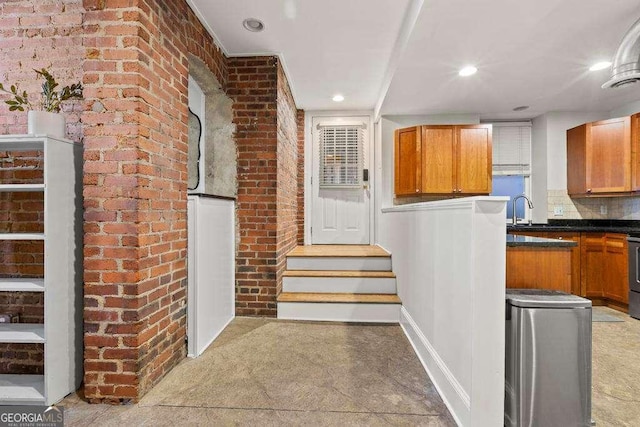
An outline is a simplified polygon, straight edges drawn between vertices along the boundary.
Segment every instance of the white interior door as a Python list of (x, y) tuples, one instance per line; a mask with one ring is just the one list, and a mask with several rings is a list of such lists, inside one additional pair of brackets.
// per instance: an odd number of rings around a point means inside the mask
[(370, 195), (369, 182), (365, 178), (364, 170), (369, 170), (369, 157), (370, 140), (369, 117), (362, 117), (351, 117), (341, 120), (329, 117), (314, 117), (312, 121), (312, 144), (313, 152), (311, 230), (311, 244), (370, 244)]

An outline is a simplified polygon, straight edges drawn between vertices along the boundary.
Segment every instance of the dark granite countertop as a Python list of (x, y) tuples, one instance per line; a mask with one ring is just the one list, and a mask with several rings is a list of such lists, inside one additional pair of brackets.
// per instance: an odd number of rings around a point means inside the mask
[(568, 240), (551, 239), (543, 238), (521, 235), (513, 235), (507, 234), (507, 238), (506, 243), (507, 247), (520, 247), (524, 246), (529, 247), (571, 247), (578, 246), (576, 242)]
[(549, 224), (534, 224), (530, 225), (524, 224), (520, 224), (516, 226), (511, 225), (507, 225), (507, 231), (517, 230), (518, 231), (541, 231), (592, 232), (603, 232), (627, 234), (638, 237), (640, 237), (640, 221), (636, 220), (549, 220)]

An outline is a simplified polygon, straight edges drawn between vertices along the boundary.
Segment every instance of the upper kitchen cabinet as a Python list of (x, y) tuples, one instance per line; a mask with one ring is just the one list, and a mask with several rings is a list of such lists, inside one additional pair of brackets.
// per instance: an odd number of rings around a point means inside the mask
[(453, 196), (487, 194), (491, 193), (492, 159), (492, 125), (464, 125), (460, 126), (444, 125), (426, 125), (418, 127), (396, 130), (395, 153), (395, 196), (418, 195), (443, 196)]
[(421, 160), (421, 138), (422, 136), (419, 125), (411, 128), (399, 129), (395, 131), (395, 179), (394, 186), (396, 196), (404, 196), (420, 194), (422, 190), (421, 185), (421, 173), (422, 169)]
[(632, 117), (625, 117), (587, 123), (567, 131), (567, 187), (569, 196), (613, 195), (635, 191), (636, 183), (632, 184), (632, 173), (636, 173), (636, 168), (632, 166), (632, 140)]
[(426, 194), (449, 194), (457, 192), (456, 171), (456, 134), (453, 126), (422, 126), (422, 140), (423, 144), (422, 153), (422, 162), (423, 166), (422, 177), (422, 192)]
[(490, 194), (492, 185), (492, 125), (471, 125), (469, 126), (456, 126), (457, 156), (456, 172), (457, 180), (457, 192), (465, 194)]

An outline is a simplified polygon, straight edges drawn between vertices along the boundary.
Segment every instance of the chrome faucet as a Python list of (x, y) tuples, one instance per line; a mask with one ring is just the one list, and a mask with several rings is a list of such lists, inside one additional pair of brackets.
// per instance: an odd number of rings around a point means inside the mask
[(512, 224), (515, 225), (517, 224), (516, 207), (516, 203), (520, 198), (524, 198), (528, 203), (529, 210), (534, 208), (532, 201), (524, 194), (521, 194), (513, 199), (512, 212)]

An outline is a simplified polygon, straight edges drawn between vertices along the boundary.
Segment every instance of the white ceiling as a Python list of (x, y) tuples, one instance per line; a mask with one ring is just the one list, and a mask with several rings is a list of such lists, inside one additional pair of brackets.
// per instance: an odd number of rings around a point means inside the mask
[[(298, 107), (308, 110), (333, 109), (355, 109), (372, 110), (378, 106), (382, 114), (480, 114), (482, 118), (529, 118), (548, 111), (609, 111), (627, 103), (640, 100), (640, 84), (620, 89), (600, 89), (601, 84), (608, 80), (608, 70), (589, 72), (588, 67), (599, 60), (612, 58), (621, 38), (632, 23), (640, 17), (640, 0), (541, 0), (531, 1), (499, 0), (228, 0), (189, 0), (229, 56), (277, 54), (283, 59)], [(249, 17), (261, 19), (267, 28), (261, 33), (250, 33), (242, 27), (242, 20)], [(462, 79), (456, 72), (466, 64), (475, 64), (479, 70), (476, 75)], [(331, 96), (341, 92), (346, 100), (339, 104), (332, 102)], [(528, 105), (530, 109), (520, 113), (512, 112), (513, 107)]]
[[(379, 97), (383, 79), (409, 0), (189, 0), (193, 7), (198, 11), (228, 55), (237, 56), (268, 54), (279, 54), (284, 63), (298, 108), (309, 110), (336, 109), (372, 109)], [(265, 24), (265, 30), (259, 33), (253, 33), (244, 29), (242, 23), (245, 18), (258, 18)], [(330, 99), (337, 93), (345, 95), (344, 102), (337, 104)]]

